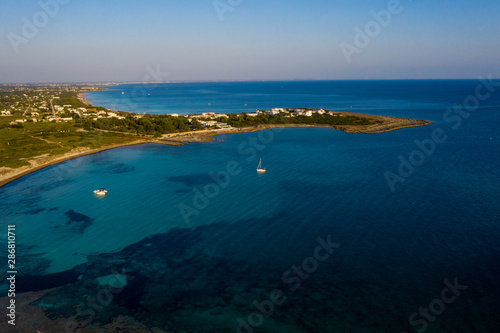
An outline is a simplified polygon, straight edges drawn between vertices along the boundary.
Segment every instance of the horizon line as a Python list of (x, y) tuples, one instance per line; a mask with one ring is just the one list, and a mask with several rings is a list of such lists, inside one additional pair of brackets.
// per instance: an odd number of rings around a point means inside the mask
[[(148, 82), (134, 80), (128, 81), (63, 81), (41, 82), (20, 82), (16, 83), (10, 82), (0, 82), (0, 85), (47, 85), (51, 84), (60, 85), (95, 84), (93, 85), (104, 84), (148, 84), (171, 83), (206, 83), (210, 82), (219, 83), (244, 82), (315, 82), (313, 81), (321, 82), (344, 81), (468, 81), (477, 80), (480, 78), (437, 78), (411, 79), (318, 79), (307, 78), (303, 79), (267, 79), (235, 80), (176, 80), (154, 81), (146, 81)], [(495, 77), (491, 80), (500, 80), (500, 78)]]

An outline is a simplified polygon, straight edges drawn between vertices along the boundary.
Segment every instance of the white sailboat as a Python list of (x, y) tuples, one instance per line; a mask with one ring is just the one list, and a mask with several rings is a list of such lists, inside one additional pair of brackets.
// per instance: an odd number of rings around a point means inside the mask
[(257, 173), (265, 173), (266, 171), (266, 169), (264, 168), (262, 168), (262, 161), (261, 158), (257, 168)]

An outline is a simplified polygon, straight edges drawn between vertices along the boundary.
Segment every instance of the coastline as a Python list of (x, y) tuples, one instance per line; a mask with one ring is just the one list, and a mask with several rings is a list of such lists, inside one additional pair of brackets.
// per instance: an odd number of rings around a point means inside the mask
[(31, 173), (62, 162), (84, 156), (94, 154), (111, 149), (122, 147), (146, 143), (149, 141), (143, 140), (136, 141), (122, 144), (111, 145), (94, 149), (89, 149), (81, 148), (75, 151), (68, 152), (68, 153), (56, 156), (38, 156), (28, 162), (32, 165), (16, 168), (8, 168), (4, 167), (0, 168), (0, 188), (14, 181)]
[(94, 105), (84, 96), (86, 96), (88, 92), (80, 92), (82, 93), (78, 93), (77, 96), (78, 100), (79, 100), (86, 105), (91, 107)]
[[(316, 124), (264, 124), (251, 127), (208, 130), (202, 130), (191, 132), (187, 132), (164, 134), (161, 138), (143, 137), (137, 137), (137, 140), (131, 142), (109, 145), (94, 149), (84, 148), (76, 148), (69, 152), (64, 154), (55, 156), (45, 155), (34, 157), (29, 160), (30, 165), (17, 168), (0, 167), (0, 188), (16, 180), (29, 174), (53, 165), (76, 158), (97, 153), (108, 150), (121, 147), (150, 143), (178, 146), (194, 142), (212, 142), (214, 135), (245, 133), (280, 127), (324, 127), (342, 131), (348, 133), (358, 133), (371, 134), (387, 132), (404, 128), (420, 126), (424, 126), (433, 123), (429, 121), (396, 117), (363, 114), (351, 112), (342, 112), (343, 115), (361, 117), (377, 123), (369, 125), (357, 125), (353, 126), (345, 125), (340, 126)], [(85, 96), (87, 92), (81, 92), (76, 95), (81, 102), (88, 106), (94, 106)]]
[(298, 124), (284, 124), (274, 125), (270, 124), (251, 127), (211, 130), (204, 130), (193, 132), (187, 132), (170, 134), (166, 134), (158, 139), (139, 139), (135, 141), (121, 144), (108, 145), (100, 148), (92, 149), (79, 148), (62, 155), (54, 156), (38, 156), (29, 161), (30, 165), (14, 169), (10, 168), (0, 168), (0, 188), (16, 180), (29, 174), (53, 165), (76, 158), (97, 153), (108, 150), (121, 147), (151, 143), (178, 146), (193, 142), (212, 142), (215, 135), (245, 133), (280, 127), (324, 127), (342, 131), (348, 133), (356, 133), (373, 134), (386, 132), (409, 127), (423, 126), (433, 123), (429, 121), (406, 118), (399, 118), (384, 116), (376, 116), (345, 112), (344, 114), (362, 116), (373, 119), (382, 119), (386, 121), (382, 124), (359, 126), (351, 128), (344, 126), (318, 125)]

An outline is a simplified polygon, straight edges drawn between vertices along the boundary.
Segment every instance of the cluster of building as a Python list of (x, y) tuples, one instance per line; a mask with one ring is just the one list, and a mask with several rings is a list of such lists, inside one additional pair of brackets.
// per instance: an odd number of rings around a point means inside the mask
[[(248, 113), (244, 113), (250, 117), (256, 117), (260, 115), (265, 114), (276, 116), (288, 117), (305, 116), (309, 117), (315, 114), (323, 115), (324, 114), (337, 115), (342, 116), (342, 114), (338, 112), (328, 110), (320, 109), (296, 108), (274, 108), (270, 110), (256, 110), (256, 112)], [(230, 128), (231, 126), (219, 121), (221, 117), (222, 118), (227, 118), (229, 114), (220, 114), (212, 112), (208, 112), (204, 113), (187, 116), (190, 122), (194, 119), (198, 120), (204, 128)], [(172, 116), (180, 116), (177, 114), (172, 114)]]
[[(125, 117), (118, 112), (104, 111), (91, 107), (75, 107), (72, 105), (61, 103), (61, 92), (67, 91), (72, 92), (77, 92), (81, 91), (79, 87), (65, 86), (59, 86), (59, 90), (49, 85), (45, 87), (35, 88), (24, 87), (23, 85), (19, 85), (13, 90), (3, 90), (0, 97), (8, 101), (8, 109), (0, 110), (0, 116), (10, 116), (21, 117), (21, 119), (17, 119), (11, 122), (11, 124), (23, 123), (28, 121), (37, 122), (66, 122), (74, 120), (76, 118), (87, 118), (96, 120), (100, 118), (113, 118), (124, 119)], [(92, 90), (98, 88), (88, 87), (84, 90)]]
[(297, 108), (275, 108), (271, 110), (262, 111), (258, 109), (256, 113), (248, 114), (246, 115), (253, 116), (257, 116), (260, 114), (279, 115), (286, 117), (305, 116), (311, 117), (314, 114), (321, 114), (319, 115), (328, 114), (332, 115), (336, 114), (340, 114), (340, 113), (332, 111), (321, 109)]
[[(226, 117), (227, 119), (228, 115), (226, 114), (219, 114), (211, 112), (206, 113), (190, 115), (188, 116), (188, 120), (190, 123), (194, 119), (198, 120), (204, 128), (216, 128), (227, 129), (232, 127), (226, 123), (220, 122), (218, 120), (219, 118)], [(172, 115), (175, 116), (180, 116), (178, 115)]]
[[(44, 110), (39, 112), (29, 110), (22, 114), (22, 118), (11, 123), (16, 123), (29, 121), (38, 122), (66, 122), (71, 121), (78, 117), (81, 118), (87, 118), (95, 120), (102, 118), (110, 118), (125, 119), (125, 117), (118, 114), (116, 112), (104, 111), (89, 110), (85, 108), (73, 108), (66, 106), (54, 106), (53, 111)], [(1, 112), (1, 116), (10, 116), (12, 115), (10, 111), (6, 110)]]

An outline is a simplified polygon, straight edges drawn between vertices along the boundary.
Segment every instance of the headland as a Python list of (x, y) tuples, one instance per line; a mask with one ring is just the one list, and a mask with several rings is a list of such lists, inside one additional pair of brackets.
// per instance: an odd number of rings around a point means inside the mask
[(64, 161), (118, 147), (148, 143), (175, 145), (181, 145), (193, 142), (209, 142), (214, 140), (215, 135), (250, 132), (279, 127), (326, 127), (349, 133), (381, 133), (409, 127), (422, 126), (432, 123), (422, 120), (319, 109), (301, 108), (277, 108), (270, 110), (258, 110), (252, 113), (243, 112), (238, 114), (207, 113), (188, 115), (159, 115), (141, 114), (112, 110), (94, 106), (85, 98), (85, 92), (103, 90), (96, 85), (21, 85), (3, 86), (0, 92), (0, 102), (5, 108), (0, 117), (0, 187), (30, 173)]

